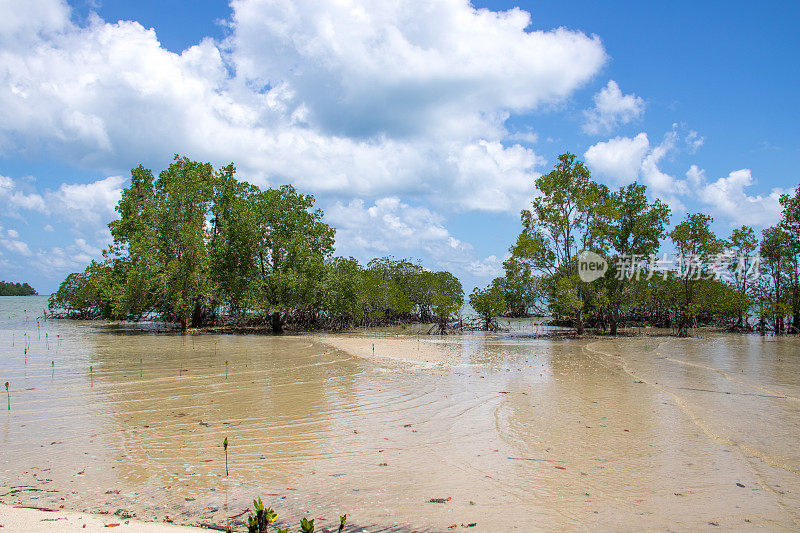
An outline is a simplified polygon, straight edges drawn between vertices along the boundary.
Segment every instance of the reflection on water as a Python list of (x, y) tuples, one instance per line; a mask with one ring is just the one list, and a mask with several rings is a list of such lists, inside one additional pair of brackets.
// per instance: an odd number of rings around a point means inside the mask
[[(477, 523), (471, 531), (596, 528), (648, 529), (745, 528), (756, 525), (789, 529), (799, 528), (800, 352), (797, 339), (715, 335), (700, 339), (655, 338), (550, 342), (513, 333), (497, 335), (472, 334), (419, 340), (452, 355), (444, 364), (424, 364), (357, 358), (305, 337), (187, 336), (146, 333), (93, 323), (36, 321), (42, 298), (0, 298), (0, 380), (10, 382), (12, 410), (0, 416), (0, 488), (2, 501), (132, 514), (145, 518), (190, 523), (223, 521), (242, 512), (256, 494), (293, 523), (307, 512), (331, 527), (345, 511), (365, 531), (445, 531), (450, 525)], [(229, 477), (221, 443), (228, 437)], [(430, 498), (444, 498), (447, 503), (429, 503)]]

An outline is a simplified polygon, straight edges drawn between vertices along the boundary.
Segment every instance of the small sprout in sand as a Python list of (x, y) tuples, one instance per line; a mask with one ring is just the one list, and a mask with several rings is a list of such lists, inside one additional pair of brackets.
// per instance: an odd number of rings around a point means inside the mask
[(345, 527), (347, 516), (347, 514), (345, 514), (340, 516), (340, 523), (339, 527), (338, 532), (341, 533), (343, 532)]
[(93, 366), (90, 365), (90, 386), (93, 387)]
[(226, 359), (225, 363), (226, 367), (226, 371), (225, 378), (227, 381), (228, 377), (228, 362)]
[(223, 445), (225, 453), (226, 475), (227, 476), (229, 475), (228, 468), (228, 456), (227, 451), (228, 445), (228, 441), (227, 437), (225, 437), (223, 443)]
[(7, 395), (8, 409), (10, 412), (10, 400), (9, 383), (7, 380), (5, 383), (5, 388), (7, 392)]
[(315, 533), (314, 519), (309, 520), (304, 517), (301, 520), (300, 524), (301, 530), (300, 528), (301, 533)]
[(254, 499), (253, 503), (256, 514), (255, 516), (249, 514), (248, 521), (248, 533), (262, 533), (267, 531), (267, 527), (277, 519), (278, 515), (271, 507), (265, 508), (260, 497), (258, 499)]
[(140, 358), (140, 379), (142, 376), (142, 368), (143, 360), (144, 359)]

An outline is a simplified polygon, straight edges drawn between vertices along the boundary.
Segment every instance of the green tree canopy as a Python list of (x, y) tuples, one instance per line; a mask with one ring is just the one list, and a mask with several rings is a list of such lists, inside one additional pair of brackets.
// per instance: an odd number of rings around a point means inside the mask
[(269, 324), (274, 332), (281, 332), (288, 320), (303, 325), (326, 324), (338, 326), (382, 321), (438, 318), (443, 324), (464, 305), (460, 280), (448, 272), (428, 270), (406, 259), (376, 258), (363, 267), (354, 258), (333, 258), (335, 231), (323, 221), (323, 211), (314, 207), (314, 196), (302, 194), (289, 185), (264, 190), (237, 179), (233, 163), (215, 171), (211, 165), (176, 156), (172, 164), (154, 179), (152, 171), (141, 166), (132, 169), (130, 186), (125, 189), (116, 208), (120, 218), (109, 223), (113, 241), (100, 262), (92, 262), (83, 273), (70, 274), (50, 301), (51, 309), (62, 309), (72, 316), (138, 320), (149, 316), (178, 323), (183, 330), (224, 319), (240, 323)]
[(679, 264), (676, 274), (680, 282), (681, 295), (677, 302), (679, 317), (678, 331), (680, 336), (687, 336), (690, 320), (696, 316), (700, 308), (697, 289), (699, 279), (711, 277), (708, 268), (716, 254), (720, 254), (723, 249), (723, 241), (717, 238), (710, 227), (713, 217), (699, 213), (687, 214), (685, 219), (672, 230), (669, 235), (679, 255)]

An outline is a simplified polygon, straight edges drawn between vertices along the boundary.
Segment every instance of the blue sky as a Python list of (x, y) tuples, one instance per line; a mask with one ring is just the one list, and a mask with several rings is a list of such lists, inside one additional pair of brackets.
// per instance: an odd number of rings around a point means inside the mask
[(447, 268), (460, 276), (467, 290), (498, 275), (503, 258), (519, 230), (518, 214), (534, 194), (533, 179), (550, 169), (558, 154), (569, 150), (586, 160), (596, 179), (615, 187), (636, 180), (673, 207), (673, 222), (696, 210), (714, 215), (716, 231), (726, 236), (733, 225), (750, 224), (762, 229), (779, 219), (777, 197), (800, 184), (800, 130), (797, 98), (800, 6), (794, 2), (667, 3), (395, 1), (238, 0), (231, 2), (37, 0), (23, 3), (1, 0), (0, 61), (0, 279), (29, 282), (43, 293), (52, 291), (67, 273), (80, 270), (108, 244), (107, 224), (130, 169), (141, 162), (157, 171), (168, 164), (174, 152), (218, 165), (235, 161), (241, 178), (266, 187), (289, 182), (314, 196), (337, 231), (337, 253), (365, 260), (378, 255), (415, 257), (432, 269)]

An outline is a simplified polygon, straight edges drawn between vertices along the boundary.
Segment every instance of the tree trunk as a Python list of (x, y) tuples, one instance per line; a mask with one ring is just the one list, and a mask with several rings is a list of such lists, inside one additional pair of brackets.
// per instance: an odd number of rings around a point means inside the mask
[(195, 304), (192, 315), (191, 326), (192, 328), (196, 328), (201, 326), (203, 321), (203, 308), (200, 303), (199, 299), (195, 300)]
[(617, 336), (618, 330), (619, 314), (617, 309), (613, 309), (609, 315), (610, 327), (610, 334), (613, 336)]
[(681, 313), (681, 315), (678, 324), (678, 337), (688, 337), (688, 320), (685, 313)]
[(576, 333), (579, 335), (583, 335), (584, 331), (583, 316), (583, 309), (580, 309), (577, 314), (576, 319)]
[(275, 334), (279, 334), (283, 333), (283, 321), (281, 317), (280, 312), (277, 311), (272, 313), (271, 318), (271, 322), (272, 332)]

